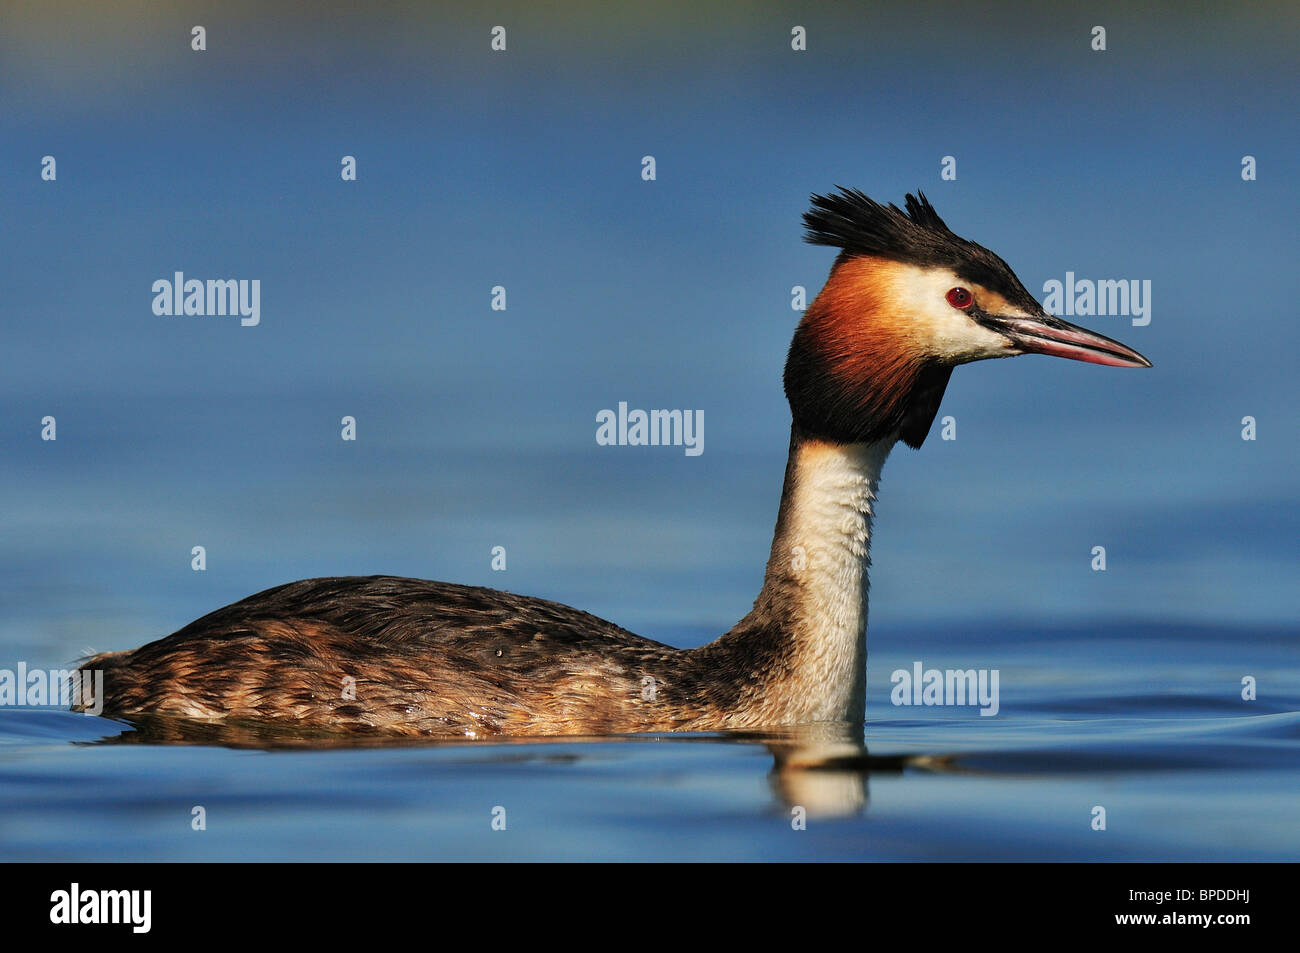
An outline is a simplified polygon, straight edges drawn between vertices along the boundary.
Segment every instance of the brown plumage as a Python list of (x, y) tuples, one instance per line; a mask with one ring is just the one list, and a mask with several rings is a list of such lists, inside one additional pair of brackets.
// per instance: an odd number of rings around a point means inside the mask
[(875, 257), (847, 257), (837, 262), (823, 289), (805, 313), (792, 342), (785, 373), (785, 385), (794, 413), (794, 425), (799, 431), (844, 443), (877, 441), (896, 434), (915, 449), (921, 445), (936, 414), (953, 367), (925, 350), (924, 343), (906, 323), (879, 319), (881, 315), (907, 314), (886, 259)]
[(489, 589), (389, 576), (315, 578), (276, 587), (206, 615), (173, 634), (133, 651), (93, 656), (81, 667), (105, 671), (106, 716), (148, 712), (206, 720), (253, 719), (288, 722), (302, 728), (379, 731), (406, 735), (601, 734), (672, 730), (697, 731), (766, 725), (760, 689), (780, 676), (779, 633), (773, 629), (767, 641), (750, 625), (751, 640), (737, 636), (694, 650), (680, 650), (639, 637), (595, 616), (556, 603)]

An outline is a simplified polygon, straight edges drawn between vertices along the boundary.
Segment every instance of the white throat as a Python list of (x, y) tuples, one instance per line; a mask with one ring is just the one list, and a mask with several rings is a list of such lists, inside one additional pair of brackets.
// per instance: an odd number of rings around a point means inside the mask
[(846, 445), (810, 442), (793, 447), (777, 533), (768, 570), (771, 590), (781, 592), (795, 644), (787, 704), (795, 721), (860, 720), (864, 715), (869, 548), (873, 510), (880, 474), (894, 440)]

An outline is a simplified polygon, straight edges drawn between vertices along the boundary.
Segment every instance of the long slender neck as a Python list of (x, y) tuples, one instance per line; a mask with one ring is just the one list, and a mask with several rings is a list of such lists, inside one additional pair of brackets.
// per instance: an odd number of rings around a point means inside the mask
[(756, 690), (743, 706), (745, 720), (768, 725), (863, 719), (864, 711), (869, 547), (873, 509), (881, 469), (895, 441), (893, 437), (873, 443), (839, 444), (801, 439), (796, 432), (792, 436), (779, 515), (763, 587), (753, 611), (717, 642), (738, 666), (736, 674), (754, 680)]

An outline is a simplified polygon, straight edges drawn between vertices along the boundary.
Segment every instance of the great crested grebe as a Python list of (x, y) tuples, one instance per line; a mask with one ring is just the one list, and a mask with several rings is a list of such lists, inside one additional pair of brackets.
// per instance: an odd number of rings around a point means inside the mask
[(764, 583), (751, 612), (713, 643), (685, 651), (642, 638), (599, 618), (561, 604), (485, 588), (387, 576), (318, 578), (278, 586), (212, 612), (166, 637), (131, 651), (95, 655), (81, 668), (104, 670), (104, 715), (179, 715), (207, 722), (271, 722), (308, 729), (453, 736), (585, 734), (773, 728), (864, 719), (868, 551), (876, 490), (883, 463), (897, 440), (919, 449), (928, 433), (954, 365), (1034, 352), (1118, 367), (1151, 367), (1149, 360), (1122, 344), (1047, 314), (998, 255), (951, 232), (922, 194), (907, 196), (905, 210), (876, 203), (858, 190), (814, 197), (804, 218), (807, 241), (840, 249), (824, 287), (806, 311), (793, 336), (783, 377), (793, 421), (783, 491)]

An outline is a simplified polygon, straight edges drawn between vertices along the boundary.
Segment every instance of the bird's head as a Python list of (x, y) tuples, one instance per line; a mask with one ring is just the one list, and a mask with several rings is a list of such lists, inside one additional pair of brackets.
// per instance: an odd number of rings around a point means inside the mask
[(1151, 367), (1149, 360), (1121, 343), (1048, 315), (998, 254), (952, 233), (923, 195), (907, 195), (905, 209), (878, 204), (859, 191), (842, 189), (836, 194), (812, 197), (812, 209), (804, 215), (807, 241), (841, 249), (825, 286), (806, 311), (793, 339), (785, 371), (785, 385), (797, 431), (805, 437), (840, 443), (872, 442), (896, 435), (912, 447), (920, 447), (932, 423), (954, 366), (973, 361), (1034, 352), (1118, 367)]

